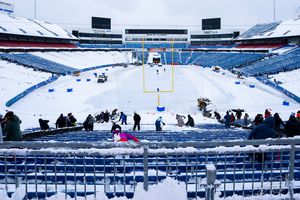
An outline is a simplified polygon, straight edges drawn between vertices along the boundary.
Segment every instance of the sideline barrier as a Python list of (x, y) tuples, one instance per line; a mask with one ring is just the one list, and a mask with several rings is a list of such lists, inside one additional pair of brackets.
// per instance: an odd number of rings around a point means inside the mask
[(300, 97), (299, 97), (291, 92), (280, 86), (274, 83), (267, 79), (268, 78), (263, 77), (259, 76), (261, 77), (256, 77), (256, 79), (265, 84), (270, 86), (283, 93), (289, 97), (294, 100), (298, 103), (300, 103)]
[(53, 82), (58, 79), (59, 76), (54, 76), (45, 81), (39, 83), (27, 89), (23, 92), (19, 94), (5, 103), (5, 106), (9, 107), (16, 103), (18, 101), (22, 98), (26, 96), (34, 91), (35, 91), (35, 90), (47, 85), (48, 84)]

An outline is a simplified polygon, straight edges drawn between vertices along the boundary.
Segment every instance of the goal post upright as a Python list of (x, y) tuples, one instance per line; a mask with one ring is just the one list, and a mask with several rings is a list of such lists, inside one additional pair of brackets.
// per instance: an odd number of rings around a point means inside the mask
[(172, 87), (171, 92), (174, 93), (174, 39), (173, 37), (171, 45), (172, 53), (172, 60), (171, 64), (172, 72)]

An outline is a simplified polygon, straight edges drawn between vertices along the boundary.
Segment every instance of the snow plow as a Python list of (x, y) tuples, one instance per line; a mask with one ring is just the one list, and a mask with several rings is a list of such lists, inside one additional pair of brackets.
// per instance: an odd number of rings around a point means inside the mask
[(103, 83), (107, 81), (108, 77), (109, 76), (103, 75), (99, 75), (98, 78), (97, 82), (99, 83)]

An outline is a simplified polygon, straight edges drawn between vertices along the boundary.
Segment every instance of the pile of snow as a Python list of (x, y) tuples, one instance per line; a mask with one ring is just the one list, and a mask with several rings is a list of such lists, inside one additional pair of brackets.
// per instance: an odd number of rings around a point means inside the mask
[[(187, 198), (187, 194), (186, 190), (185, 185), (184, 183), (179, 183), (179, 182), (168, 177), (162, 182), (155, 185), (150, 185), (148, 191), (143, 190), (143, 183), (138, 183), (135, 189), (133, 200), (142, 200), (140, 199), (147, 200), (164, 200), (168, 199), (177, 200), (186, 200)], [(65, 199), (65, 194), (60, 193), (54, 196), (47, 198), (47, 200), (56, 200)], [(108, 199), (104, 192), (100, 192), (96, 194), (97, 198), (98, 199), (105, 200), (109, 200)], [(88, 199), (94, 200), (94, 195), (90, 195), (86, 197), (77, 197), (78, 200), (90, 200)], [(128, 200), (128, 198), (124, 197), (117, 197), (110, 199), (111, 200)], [(69, 200), (74, 199), (69, 196), (68, 195), (67, 200)]]
[(106, 64), (123, 63), (131, 63), (132, 61), (132, 52), (128, 52), (110, 51), (106, 52), (100, 51), (89, 51), (85, 52), (38, 52), (32, 53), (32, 54), (64, 65), (79, 69), (82, 69)]
[(273, 80), (276, 79), (276, 81), (279, 81), (283, 83), (280, 86), (286, 89), (294, 94), (298, 96), (300, 96), (300, 83), (299, 79), (300, 75), (300, 69), (296, 70), (295, 70), (287, 72), (283, 72), (272, 76)]

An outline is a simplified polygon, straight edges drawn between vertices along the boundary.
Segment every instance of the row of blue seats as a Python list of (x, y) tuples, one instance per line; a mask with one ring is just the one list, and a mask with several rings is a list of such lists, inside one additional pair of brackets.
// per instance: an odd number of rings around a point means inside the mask
[(77, 69), (67, 66), (48, 60), (32, 54), (26, 53), (1, 53), (0, 55), (0, 59), (6, 60), (10, 62), (13, 62), (19, 64), (36, 69), (53, 73), (62, 74), (67, 74)]
[(268, 74), (272, 74), (284, 71), (288, 71), (296, 69), (300, 67), (300, 48), (297, 49), (292, 51), (281, 55), (273, 56), (269, 58), (260, 61), (246, 67), (241, 68), (240, 71), (246, 74), (259, 75)]
[[(183, 65), (186, 64), (195, 64), (207, 67), (215, 66), (219, 66), (225, 69), (229, 69), (237, 67), (245, 66), (262, 59), (266, 57), (268, 54), (258, 53), (242, 53), (230, 52), (226, 53), (216, 52), (180, 52), (176, 51), (173, 53), (169, 51), (167, 52), (160, 52), (161, 58), (161, 62), (164, 64), (169, 64), (174, 63)], [(138, 59), (142, 61), (140, 53), (139, 53)]]

